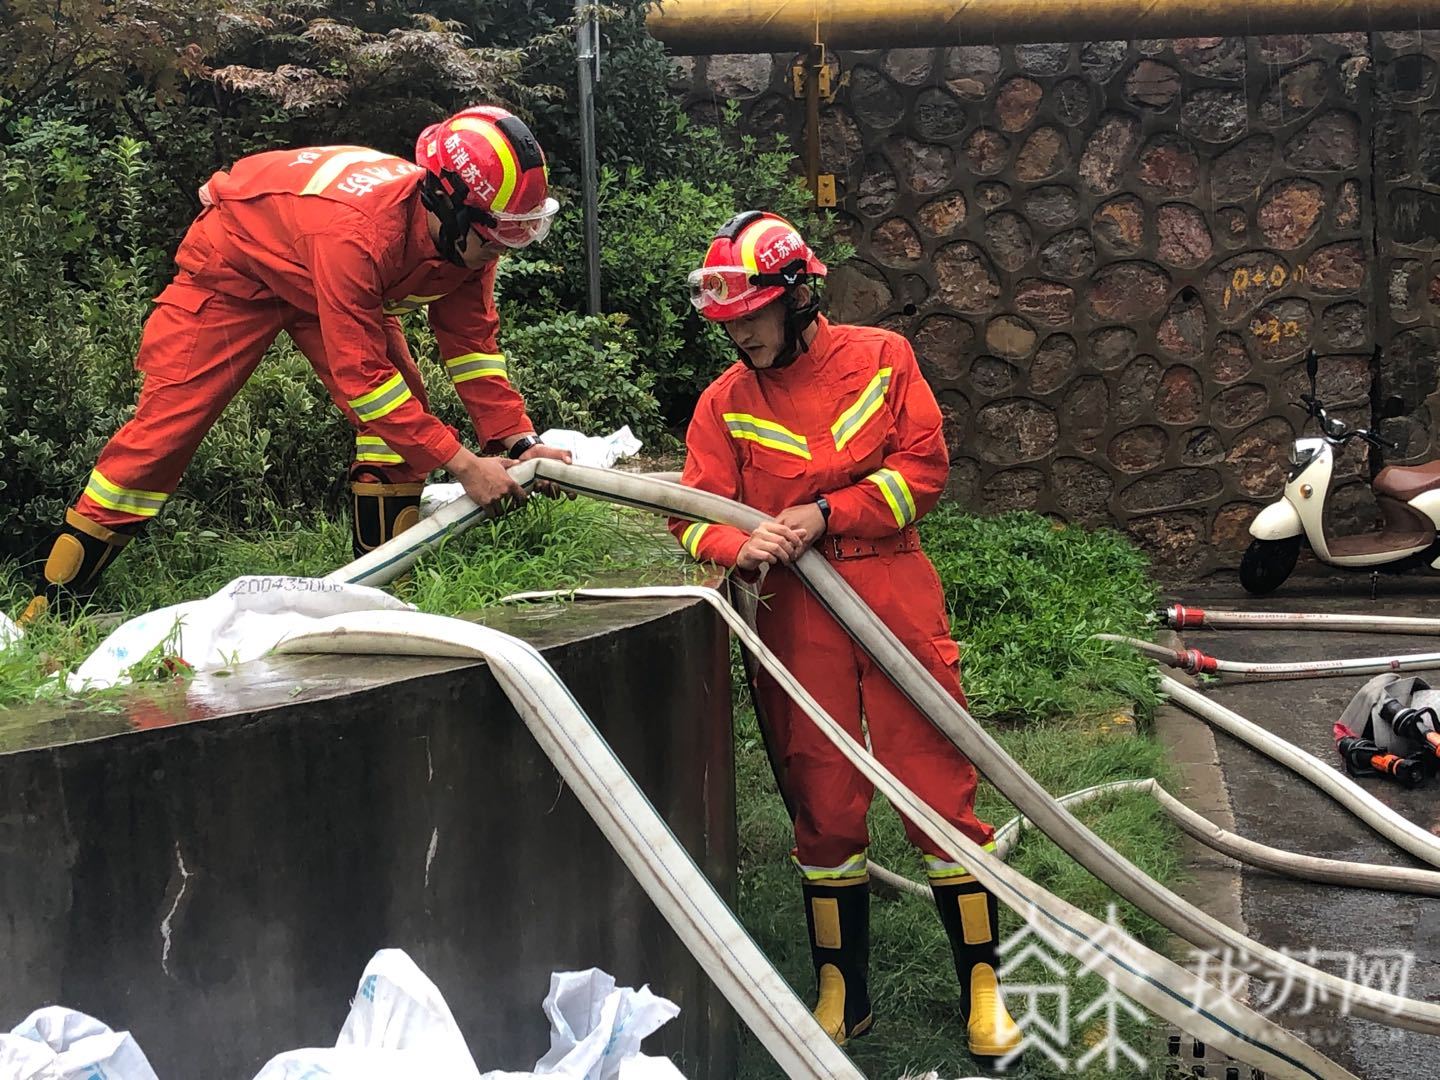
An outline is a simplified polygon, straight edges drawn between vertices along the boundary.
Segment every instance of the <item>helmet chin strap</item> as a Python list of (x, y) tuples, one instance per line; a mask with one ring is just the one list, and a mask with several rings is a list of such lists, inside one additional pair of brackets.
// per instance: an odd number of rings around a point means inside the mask
[(425, 208), (436, 215), (439, 222), (439, 234), (436, 240), (437, 249), (442, 256), (457, 266), (465, 266), (464, 253), (474, 224), (493, 226), (495, 220), (488, 213), (465, 204), (468, 188), (460, 177), (452, 172), (447, 172), (444, 179), (451, 185), (452, 191), (446, 192), (440, 178), (433, 174), (427, 174), (420, 184), (420, 197)]
[(784, 343), (772, 362), (767, 368), (756, 368), (746, 351), (737, 347), (740, 361), (748, 368), (757, 372), (781, 370), (791, 365), (805, 352), (804, 335), (817, 319), (820, 311), (820, 302), (815, 288), (811, 285), (809, 299), (802, 303), (797, 301), (798, 283), (796, 287), (788, 287), (780, 299), (785, 308), (784, 329)]

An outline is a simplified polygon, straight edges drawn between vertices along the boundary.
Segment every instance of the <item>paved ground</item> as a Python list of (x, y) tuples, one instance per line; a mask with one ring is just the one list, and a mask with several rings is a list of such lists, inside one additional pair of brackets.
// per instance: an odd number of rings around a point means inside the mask
[[(1404, 972), (1406, 997), (1440, 1000), (1440, 900), (1300, 883), (1248, 869), (1237, 875), (1212, 857), (1187, 893), (1223, 919), (1243, 925), (1254, 939), (1308, 959), (1325, 970), (1341, 974), (1355, 961), (1370, 969), (1369, 985), (1380, 985), (1379, 965), (1388, 965), (1392, 978)], [(1213, 734), (1214, 755), (1207, 769), (1207, 741), (1194, 724), (1170, 716), (1160, 729), (1187, 761), (1185, 800), (1221, 824), (1257, 841), (1309, 854), (1374, 863), (1417, 865), (1303, 780), (1220, 731)], [(1263, 1007), (1268, 994), (1282, 997), (1268, 1013), (1366, 1080), (1440, 1080), (1440, 1039), (1399, 1031), (1344, 1015), (1336, 1003), (1308, 1002), (1302, 988), (1271, 986), (1255, 979), (1250, 988), (1252, 1004)], [(1211, 585), (1173, 592), (1172, 599), (1213, 608), (1427, 615), (1440, 618), (1440, 579), (1382, 578), (1372, 601), (1368, 576), (1339, 579), (1296, 579), (1262, 602), (1247, 598), (1239, 588)], [(1330, 727), (1366, 677), (1223, 684), (1205, 688), (1212, 698), (1328, 762), (1336, 761)], [(1221, 658), (1259, 661), (1440, 651), (1440, 638), (1246, 630), (1185, 633), (1186, 643)], [(1378, 779), (1361, 783), (1409, 818), (1440, 835), (1440, 780), (1410, 792)], [(1210, 786), (1222, 778), (1234, 824), (1225, 823), (1226, 799)], [(1412, 959), (1397, 960), (1395, 949)]]

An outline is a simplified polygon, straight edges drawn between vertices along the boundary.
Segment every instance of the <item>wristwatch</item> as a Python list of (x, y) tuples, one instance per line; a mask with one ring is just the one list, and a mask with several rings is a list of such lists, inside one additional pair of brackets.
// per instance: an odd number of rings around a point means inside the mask
[(827, 524), (831, 514), (831, 507), (824, 495), (818, 497), (814, 500), (822, 515), (822, 518)]
[(534, 446), (541, 444), (541, 440), (537, 435), (531, 434), (520, 438), (508, 449), (508, 456), (512, 459), (518, 459), (526, 452)]

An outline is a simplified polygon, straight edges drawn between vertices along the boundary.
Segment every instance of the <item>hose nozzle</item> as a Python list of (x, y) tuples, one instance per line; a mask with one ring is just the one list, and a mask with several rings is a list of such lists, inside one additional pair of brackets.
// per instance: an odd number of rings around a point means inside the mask
[(1337, 722), (1333, 728), (1337, 748), (1349, 771), (1355, 776), (1378, 775), (1386, 776), (1407, 787), (1416, 787), (1424, 781), (1425, 772), (1421, 754), (1404, 757), (1387, 752), (1372, 741), (1357, 735), (1345, 725)]

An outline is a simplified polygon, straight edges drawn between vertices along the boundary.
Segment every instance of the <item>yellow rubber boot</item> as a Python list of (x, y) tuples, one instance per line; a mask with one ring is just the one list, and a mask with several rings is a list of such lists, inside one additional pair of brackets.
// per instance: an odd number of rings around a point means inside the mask
[(1021, 1046), (1023, 1035), (1006, 1008), (1000, 991), (996, 969), (989, 964), (977, 964), (971, 969), (969, 1004), (967, 1022), (969, 1051), (973, 1057), (984, 1059), (1003, 1059), (1015, 1054)]
[(820, 884), (805, 882), (803, 888), (812, 954), (819, 992), (813, 1015), (838, 1046), (867, 1033), (872, 1028), (873, 1018), (868, 992), (869, 899), (868, 876), (843, 883), (831, 882)]
[(418, 523), (423, 483), (387, 483), (380, 469), (358, 466), (351, 471), (352, 515), (352, 549), (357, 559)]
[(54, 538), (44, 566), (42, 588), (29, 603), (17, 621), (23, 627), (33, 622), (63, 599), (80, 602), (88, 598), (98, 584), (101, 573), (132, 538), (135, 533), (119, 531), (97, 524), (70, 508), (66, 513), (64, 525)]
[(998, 980), (998, 905), (994, 897), (970, 875), (931, 881), (931, 886), (941, 918), (951, 944), (961, 991), (961, 1013), (967, 1024), (969, 1052), (978, 1062), (992, 1069), (1008, 1068), (1018, 1063), (1024, 1034), (1007, 1011)]

